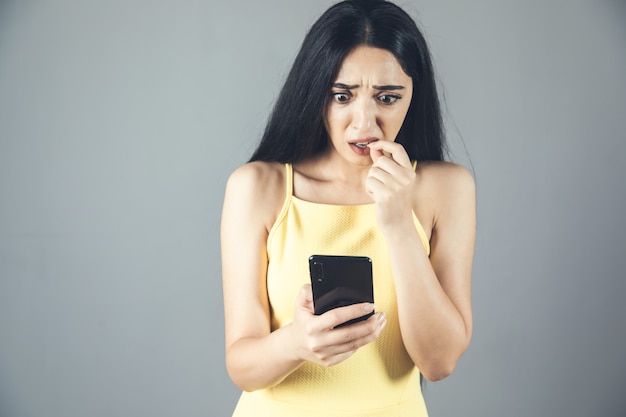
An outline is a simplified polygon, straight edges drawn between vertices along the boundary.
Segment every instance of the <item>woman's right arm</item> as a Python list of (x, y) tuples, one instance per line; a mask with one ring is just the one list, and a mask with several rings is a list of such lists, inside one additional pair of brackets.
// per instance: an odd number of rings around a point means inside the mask
[(297, 296), (293, 322), (272, 332), (270, 325), (270, 309), (266, 287), (267, 255), (266, 245), (268, 233), (279, 213), (285, 198), (283, 166), (255, 162), (241, 167), (232, 174), (227, 183), (222, 216), (221, 233), (222, 269), (225, 321), (226, 365), (230, 376), (234, 383), (242, 389), (248, 391), (270, 387), (279, 383), (306, 360), (329, 366), (347, 359), (359, 348), (375, 339), (380, 334), (385, 323), (384, 314), (378, 313), (366, 321), (334, 330), (335, 325), (360, 316), (374, 306), (367, 304), (359, 304), (332, 310), (320, 316), (314, 316), (310, 286), (304, 286)]
[(303, 361), (285, 355), (289, 340), (283, 329), (270, 333), (269, 305), (266, 287), (266, 272), (267, 266), (266, 243), (271, 217), (275, 218), (281, 204), (276, 185), (281, 176), (276, 174), (269, 165), (258, 163), (243, 165), (232, 174), (227, 182), (221, 222), (221, 238), (222, 270), (225, 322), (226, 364), (230, 377), (237, 386), (248, 391), (276, 384), (300, 365)]

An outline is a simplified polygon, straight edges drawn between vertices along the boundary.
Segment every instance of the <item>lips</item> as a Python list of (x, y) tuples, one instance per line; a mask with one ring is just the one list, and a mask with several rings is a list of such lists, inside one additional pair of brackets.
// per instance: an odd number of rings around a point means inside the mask
[(352, 145), (356, 145), (358, 148), (365, 149), (370, 143), (380, 140), (377, 138), (366, 138), (364, 139), (359, 139), (354, 141), (348, 142)]
[(350, 141), (348, 143), (352, 151), (356, 154), (360, 156), (370, 156), (370, 149), (368, 145), (380, 139), (372, 137), (367, 138), (362, 138)]

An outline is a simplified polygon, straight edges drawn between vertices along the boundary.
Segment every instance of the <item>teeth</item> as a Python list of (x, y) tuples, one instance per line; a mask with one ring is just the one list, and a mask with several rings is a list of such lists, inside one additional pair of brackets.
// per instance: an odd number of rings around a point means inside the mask
[(369, 143), (369, 142), (367, 143), (356, 143), (355, 145), (360, 148), (366, 148)]

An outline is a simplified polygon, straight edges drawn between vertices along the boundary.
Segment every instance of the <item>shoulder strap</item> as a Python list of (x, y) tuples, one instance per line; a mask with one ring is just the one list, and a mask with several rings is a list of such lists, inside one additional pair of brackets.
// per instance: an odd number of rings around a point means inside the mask
[(291, 163), (285, 163), (285, 193), (286, 200), (289, 200), (293, 194), (293, 169)]

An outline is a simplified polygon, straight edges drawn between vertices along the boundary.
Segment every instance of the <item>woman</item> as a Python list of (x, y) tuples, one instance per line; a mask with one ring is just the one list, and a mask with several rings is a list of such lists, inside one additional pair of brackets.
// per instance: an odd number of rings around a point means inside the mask
[[(449, 375), (470, 342), (472, 328), (470, 286), (475, 230), (475, 196), (473, 177), (462, 167), (443, 161), (443, 136), (437, 94), (427, 45), (412, 19), (393, 3), (376, 0), (348, 0), (330, 7), (310, 29), (277, 101), (260, 144), (249, 162), (235, 171), (227, 182), (222, 220), (222, 256), (227, 368), (234, 383), (244, 390), (234, 416), (427, 416), (419, 382), (420, 374), (433, 382)], [(369, 256), (373, 262), (375, 313), (368, 320), (342, 327), (335, 326), (374, 310), (373, 304), (363, 303), (334, 309), (314, 316), (307, 257), (314, 254)]]

